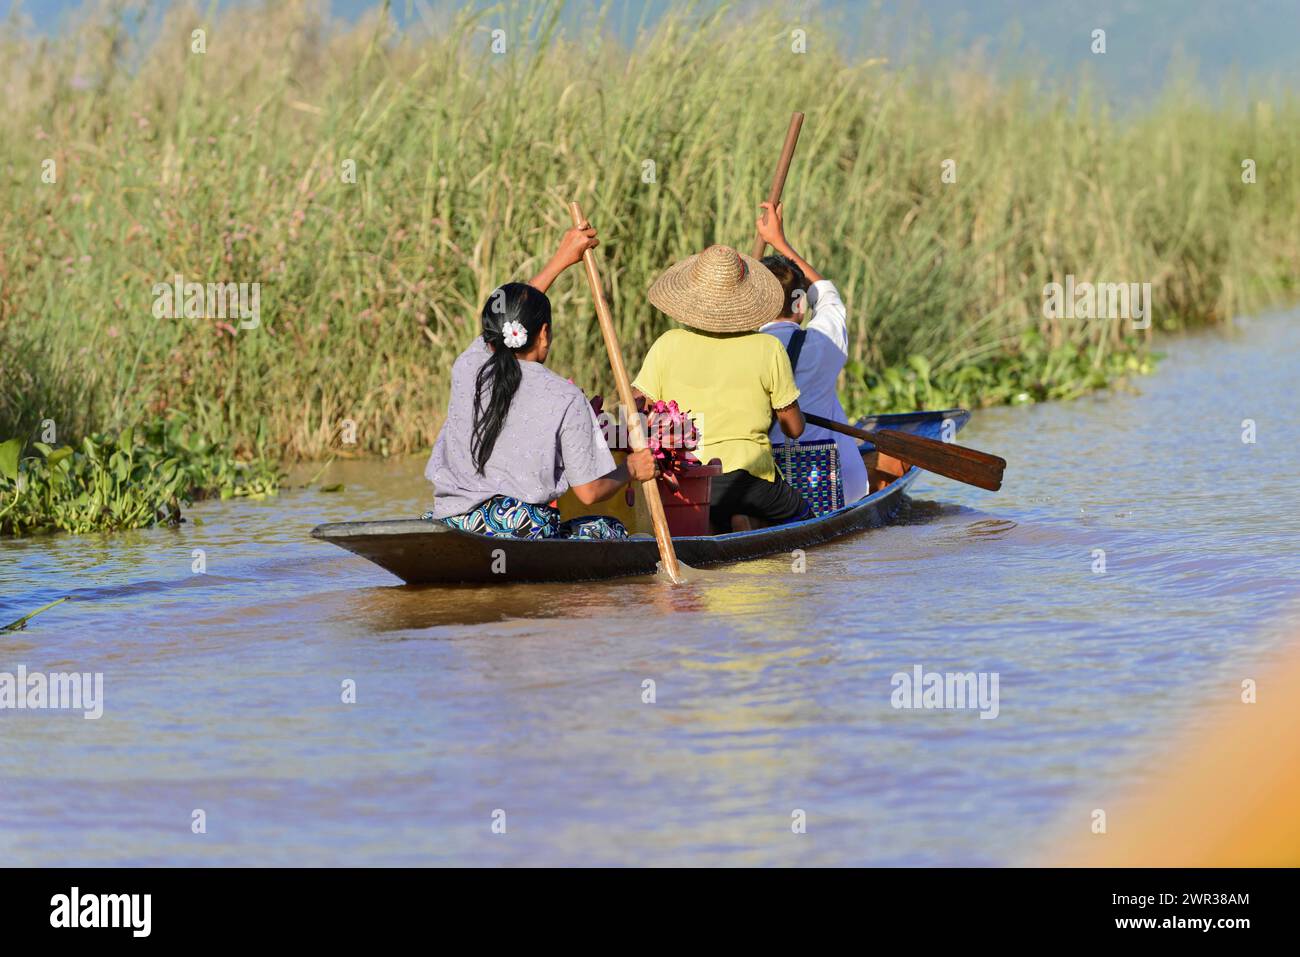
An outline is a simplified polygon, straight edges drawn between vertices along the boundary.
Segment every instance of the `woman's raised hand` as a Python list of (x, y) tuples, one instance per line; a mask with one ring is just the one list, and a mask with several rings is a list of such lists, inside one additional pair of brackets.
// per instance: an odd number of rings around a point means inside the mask
[(599, 244), (596, 231), (589, 223), (584, 221), (580, 226), (567, 229), (561, 240), (560, 245), (555, 255), (555, 260), (566, 268), (581, 261), (584, 252), (588, 249), (594, 248)]
[(563, 235), (558, 249), (541, 271), (528, 282), (544, 294), (558, 276), (569, 267), (581, 261), (584, 252), (598, 245), (597, 233), (585, 220), (580, 226), (568, 229)]

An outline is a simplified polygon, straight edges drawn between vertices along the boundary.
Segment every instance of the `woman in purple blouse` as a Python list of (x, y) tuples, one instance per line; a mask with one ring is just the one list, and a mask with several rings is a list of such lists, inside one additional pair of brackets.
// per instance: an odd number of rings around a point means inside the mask
[(585, 223), (566, 232), (556, 253), (540, 273), (527, 283), (507, 283), (492, 292), (481, 312), (482, 333), (454, 362), (447, 416), (424, 473), (435, 486), (435, 506), (425, 517), (474, 533), (529, 538), (627, 538), (627, 529), (616, 519), (600, 516), (560, 521), (559, 510), (549, 504), (570, 488), (585, 505), (609, 499), (631, 481), (644, 481), (655, 476), (654, 456), (647, 450), (630, 453), (624, 464), (616, 466), (598, 420), (582, 390), (544, 366), (552, 341), (551, 307), (546, 292), (561, 272), (580, 261), (584, 251), (597, 245), (595, 230)]

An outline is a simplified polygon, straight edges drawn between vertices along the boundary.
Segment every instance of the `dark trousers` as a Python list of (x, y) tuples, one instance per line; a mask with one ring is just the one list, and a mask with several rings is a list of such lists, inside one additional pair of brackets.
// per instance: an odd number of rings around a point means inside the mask
[(770, 482), (756, 477), (744, 470), (733, 470), (711, 479), (710, 520), (716, 531), (730, 532), (732, 515), (751, 516), (771, 524), (780, 524), (812, 517), (811, 509), (802, 497), (778, 474), (775, 482)]

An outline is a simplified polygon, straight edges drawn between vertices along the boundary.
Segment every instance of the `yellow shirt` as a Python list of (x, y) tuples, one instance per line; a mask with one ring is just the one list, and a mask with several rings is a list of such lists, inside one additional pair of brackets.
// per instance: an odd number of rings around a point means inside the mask
[(654, 400), (675, 400), (680, 408), (693, 414), (700, 434), (700, 447), (694, 452), (703, 463), (719, 457), (724, 471), (742, 469), (759, 478), (774, 481), (776, 473), (768, 432), (774, 410), (791, 405), (800, 397), (787, 353), (776, 337), (759, 332), (728, 335), (709, 334), (686, 328), (674, 328), (663, 334), (651, 347), (633, 386)]

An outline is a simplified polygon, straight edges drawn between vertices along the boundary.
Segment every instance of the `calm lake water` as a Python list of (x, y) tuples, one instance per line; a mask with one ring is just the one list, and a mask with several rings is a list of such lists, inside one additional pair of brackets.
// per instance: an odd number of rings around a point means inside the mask
[[(1157, 769), (1173, 735), (1226, 696), (1300, 624), (1300, 510), (1295, 506), (1300, 444), (1289, 403), (1300, 367), (1300, 322), (1281, 317), (1240, 322), (1235, 331), (1162, 343), (1168, 358), (1136, 388), (1068, 404), (981, 411), (961, 437), (967, 444), (1004, 454), (1010, 463), (1005, 490), (993, 495), (928, 476), (914, 485), (907, 523), (809, 551), (807, 573), (793, 575), (788, 557), (757, 561), (675, 589), (653, 580), (573, 586), (408, 589), (376, 567), (307, 535), (317, 522), (417, 515), (429, 502), (418, 459), (333, 465), (323, 481), (347, 483), (344, 492), (288, 491), (271, 500), (200, 504), (181, 529), (0, 542), (0, 623), (66, 594), (72, 598), (0, 641), (0, 670), (103, 672), (104, 717), (47, 711), (0, 711), (0, 861), (7, 864), (1002, 864), (1048, 855), (1054, 830)], [(1000, 713), (893, 709), (891, 676), (919, 665), (927, 670), (999, 673)], [(807, 834), (791, 833), (793, 810), (807, 813)], [(1242, 443), (1242, 420), (1255, 420), (1258, 441)], [(207, 574), (193, 574), (193, 549), (204, 550)], [(206, 834), (190, 829), (195, 808), (206, 812)], [(506, 834), (492, 833), (494, 810), (505, 810)], [(356, 682), (356, 703), (340, 701), (346, 679)], [(655, 681), (656, 703), (642, 703), (644, 680)]]

